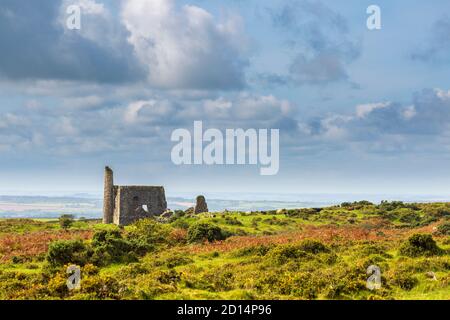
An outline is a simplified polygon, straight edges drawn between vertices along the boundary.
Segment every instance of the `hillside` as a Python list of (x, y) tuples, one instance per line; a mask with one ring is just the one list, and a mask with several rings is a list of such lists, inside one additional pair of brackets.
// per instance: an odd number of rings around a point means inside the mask
[[(192, 216), (179, 211), (169, 220), (143, 220), (124, 228), (103, 224), (95, 220), (76, 220), (64, 226), (57, 220), (8, 219), (0, 221), (0, 299), (450, 299), (450, 203), (410, 204), (399, 202), (383, 202), (379, 205), (363, 201), (318, 209), (296, 209), (260, 212), (226, 212), (208, 213)], [(81, 266), (81, 289), (69, 290), (66, 284), (68, 276), (67, 267), (72, 264)], [(367, 290), (368, 269), (372, 264), (381, 270), (381, 289)]]

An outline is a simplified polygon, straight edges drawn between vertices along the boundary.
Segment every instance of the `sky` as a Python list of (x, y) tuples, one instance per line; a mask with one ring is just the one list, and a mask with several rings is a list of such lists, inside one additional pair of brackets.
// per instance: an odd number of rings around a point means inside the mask
[[(448, 194), (450, 189), (450, 3), (446, 0), (425, 1), (417, 0), (321, 0), (275, 0), (271, 1), (243, 0), (113, 0), (2, 0), (0, 4), (0, 194), (101, 193), (104, 165), (113, 167), (117, 184), (163, 185), (169, 195), (179, 192), (343, 193), (398, 194)], [(280, 129), (280, 165), (277, 175), (262, 176), (256, 165), (175, 165), (171, 160), (171, 134), (178, 128), (193, 130), (194, 121), (202, 121), (205, 128), (228, 129)], [(381, 11), (381, 30), (369, 30), (366, 24), (369, 5), (378, 5)], [(81, 29), (67, 29), (67, 8), (72, 5), (81, 7)]]

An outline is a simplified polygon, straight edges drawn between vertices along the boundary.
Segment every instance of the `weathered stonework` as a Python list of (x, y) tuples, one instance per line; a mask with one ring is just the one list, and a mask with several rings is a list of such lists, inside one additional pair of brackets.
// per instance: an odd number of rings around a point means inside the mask
[(105, 173), (104, 196), (104, 212), (103, 223), (113, 223), (117, 225), (127, 225), (141, 219), (160, 215), (166, 211), (167, 205), (164, 188), (159, 186), (119, 186), (113, 185), (113, 172), (109, 167), (105, 167)]
[(103, 217), (103, 223), (108, 224), (109, 224), (113, 223), (114, 205), (115, 198), (114, 193), (113, 175), (113, 171), (108, 167), (105, 168), (104, 179), (104, 188)]
[(204, 213), (208, 212), (208, 209), (206, 201), (204, 196), (201, 195), (196, 198), (196, 204), (194, 208), (194, 213), (196, 214), (200, 213)]

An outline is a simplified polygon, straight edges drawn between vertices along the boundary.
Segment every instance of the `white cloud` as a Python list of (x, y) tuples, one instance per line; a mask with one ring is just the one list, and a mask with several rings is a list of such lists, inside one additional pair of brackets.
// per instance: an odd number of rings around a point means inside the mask
[(404, 152), (418, 149), (418, 145), (428, 147), (438, 143), (449, 144), (450, 128), (449, 122), (450, 116), (450, 92), (442, 89), (425, 89), (414, 94), (411, 104), (407, 105), (395, 102), (383, 102), (362, 104), (357, 106), (355, 112), (347, 116), (337, 114), (314, 119), (308, 123), (303, 123), (299, 125), (303, 133), (325, 141), (336, 137), (347, 142), (351, 145), (355, 143), (361, 147), (365, 146), (373, 152), (387, 152), (400, 151)]
[[(72, 119), (66, 116), (64, 116), (57, 120), (56, 123), (55, 127), (55, 131), (58, 135), (69, 136), (74, 136), (78, 134), (78, 130), (75, 127), (72, 122)], [(40, 140), (43, 140), (42, 136)]]
[[(113, 51), (117, 54), (122, 54), (123, 46), (125, 39), (125, 33), (122, 27), (113, 16), (107, 7), (102, 3), (97, 2), (94, 0), (64, 0), (61, 5), (60, 8), (59, 22), (64, 31), (66, 37), (74, 36), (75, 37), (80, 36), (88, 40), (93, 42), (97, 45)], [(66, 10), (68, 6), (76, 5), (80, 7), (81, 11), (81, 29), (75, 32), (66, 28), (66, 21), (68, 17)]]
[(25, 118), (20, 116), (13, 113), (5, 113), (0, 119), (0, 129), (8, 129), (10, 128), (29, 125), (31, 123)]
[(204, 104), (204, 110), (208, 118), (216, 119), (221, 118), (244, 120), (267, 120), (290, 115), (294, 109), (290, 102), (286, 100), (281, 100), (272, 95), (263, 96), (253, 95), (247, 93), (243, 93), (232, 99), (227, 100), (222, 97), (215, 100), (206, 100)]
[(229, 116), (230, 115), (230, 111), (233, 105), (232, 101), (227, 100), (222, 97), (219, 98), (215, 100), (206, 100), (204, 103), (204, 107), (206, 114), (211, 115), (215, 117), (221, 118), (225, 118)]
[(438, 97), (443, 100), (450, 100), (450, 90), (448, 91), (443, 90), (438, 88), (434, 89), (434, 90), (437, 96)]
[(377, 109), (382, 109), (388, 107), (392, 103), (388, 102), (384, 102), (382, 103), (378, 103), (362, 104), (357, 106), (356, 109), (356, 113), (357, 117), (361, 118), (365, 118), (366, 116), (372, 112)]
[(133, 47), (138, 58), (148, 69), (150, 83), (155, 86), (173, 89), (207, 89), (214, 88), (225, 89), (242, 87), (244, 80), (243, 70), (247, 62), (244, 56), (245, 46), (244, 34), (241, 19), (237, 16), (231, 16), (221, 23), (216, 22), (214, 17), (204, 9), (189, 4), (178, 8), (174, 0), (129, 0), (123, 2), (122, 15), (122, 21), (130, 33), (128, 40)]
[(272, 17), (274, 24), (282, 30), (281, 40), (288, 35), (287, 43), (295, 52), (294, 58), (289, 65), (289, 73), (286, 77), (270, 76), (268, 80), (273, 80), (275, 84), (279, 82), (292, 81), (297, 84), (323, 85), (334, 82), (346, 81), (350, 79), (347, 69), (348, 65), (355, 61), (360, 55), (361, 47), (360, 40), (350, 33), (348, 23), (345, 17), (319, 1), (301, 0), (297, 1), (288, 1), (278, 10), (274, 10)]
[(408, 120), (413, 118), (415, 117), (417, 113), (414, 105), (413, 105), (406, 107), (403, 111), (403, 117)]
[(143, 100), (139, 101), (136, 101), (129, 104), (124, 113), (124, 119), (128, 124), (137, 123), (154, 123), (167, 120), (171, 116), (176, 116), (176, 109), (172, 103), (166, 100), (161, 101), (153, 100)]
[(342, 140), (348, 138), (349, 134), (348, 130), (344, 125), (351, 120), (351, 117), (337, 115), (327, 117), (321, 121), (322, 128), (323, 132), (323, 138), (330, 140)]
[(84, 97), (76, 97), (64, 98), (63, 101), (63, 105), (65, 108), (78, 109), (89, 109), (97, 106), (102, 104), (104, 101), (104, 99), (98, 96), (92, 95)]

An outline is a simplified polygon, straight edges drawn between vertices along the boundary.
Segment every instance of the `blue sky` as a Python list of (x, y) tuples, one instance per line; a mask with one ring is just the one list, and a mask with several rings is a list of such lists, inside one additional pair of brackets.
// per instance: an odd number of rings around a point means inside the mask
[[(359, 0), (287, 1), (232, 0), (228, 1), (131, 0), (127, 1), (85, 0), (2, 0), (0, 9), (0, 193), (101, 192), (103, 167), (106, 163), (115, 169), (117, 183), (164, 185), (169, 194), (183, 191), (206, 192), (362, 193), (387, 194), (447, 194), (450, 190), (450, 4), (446, 1), (363, 1)], [(177, 128), (192, 129), (194, 120), (201, 120), (209, 128), (280, 128), (280, 170), (276, 176), (260, 176), (256, 166), (175, 166), (170, 160), (171, 132)], [(369, 31), (366, 26), (366, 9), (371, 3), (381, 7), (382, 30)], [(65, 9), (73, 3), (81, 7), (82, 30), (67, 30)]]

